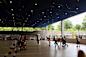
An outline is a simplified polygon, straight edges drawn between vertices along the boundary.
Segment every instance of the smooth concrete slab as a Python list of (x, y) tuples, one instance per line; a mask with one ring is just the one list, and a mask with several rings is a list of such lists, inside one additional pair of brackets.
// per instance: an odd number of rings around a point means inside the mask
[[(81, 48), (77, 48), (76, 45), (77, 44), (67, 43), (68, 45), (68, 47), (64, 47), (64, 49), (60, 44), (59, 42), (58, 45), (59, 43), (59, 48), (57, 45), (56, 49), (53, 41), (51, 41), (51, 44), (49, 48), (48, 41), (43, 41), (45, 40), (40, 41), (40, 44), (37, 44), (36, 40), (29, 40), (31, 41), (27, 41), (27, 50), (25, 50), (21, 51), (16, 54), (16, 57), (77, 57), (77, 53), (79, 49), (80, 49), (84, 51), (86, 54), (86, 45), (81, 44), (80, 47)], [(8, 50), (9, 52), (9, 47), (10, 41), (0, 41), (0, 57), (3, 57), (6, 53), (7, 55)], [(12, 55), (8, 55), (8, 57), (12, 57)], [(3, 45), (2, 46), (2, 44), (3, 44)], [(6, 50), (6, 51), (5, 52), (5, 50)]]

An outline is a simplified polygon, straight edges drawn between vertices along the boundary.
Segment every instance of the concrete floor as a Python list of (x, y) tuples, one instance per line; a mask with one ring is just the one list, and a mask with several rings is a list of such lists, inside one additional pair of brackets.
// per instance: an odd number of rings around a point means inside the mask
[[(52, 40), (51, 45), (49, 48), (48, 41), (40, 41), (40, 45), (39, 46), (35, 40), (31, 40), (27, 42), (27, 50), (25, 50), (21, 51), (16, 54), (16, 57), (77, 57), (77, 51), (80, 49), (84, 51), (86, 54), (86, 45), (80, 45), (80, 48), (77, 48), (76, 45), (77, 44), (67, 43), (68, 45), (69, 46), (64, 48), (62, 47), (61, 46), (59, 42), (59, 44), (60, 46), (55, 48), (54, 42)], [(8, 53), (9, 49), (9, 45), (10, 41), (0, 41), (0, 57), (2, 57), (6, 54)], [(12, 57), (12, 55), (8, 55), (7, 57)], [(4, 43), (3, 44), (3, 42), (4, 42)], [(4, 45), (1, 45), (2, 44)], [(3, 47), (2, 48), (2, 46), (3, 46)]]

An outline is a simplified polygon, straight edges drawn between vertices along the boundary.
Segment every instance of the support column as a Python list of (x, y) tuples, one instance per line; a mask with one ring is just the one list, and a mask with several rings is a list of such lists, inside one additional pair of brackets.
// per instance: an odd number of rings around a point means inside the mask
[(61, 21), (61, 37), (65, 38), (64, 37), (64, 23), (62, 19)]

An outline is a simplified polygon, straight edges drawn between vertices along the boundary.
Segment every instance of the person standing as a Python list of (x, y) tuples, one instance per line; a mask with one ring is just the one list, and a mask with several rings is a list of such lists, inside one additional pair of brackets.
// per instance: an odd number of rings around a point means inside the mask
[(50, 37), (47, 37), (48, 43), (49, 41), (49, 47), (50, 45), (50, 41), (51, 41)]
[(76, 41), (77, 47), (80, 47), (80, 37), (79, 39), (77, 35), (76, 37)]
[[(53, 39), (55, 46), (55, 48), (58, 44), (57, 42), (57, 38), (56, 40), (55, 35)], [(58, 47), (59, 47), (60, 46), (58, 46)]]
[(40, 40), (39, 36), (41, 35), (38, 34), (36, 35), (37, 39), (37, 43), (38, 45)]

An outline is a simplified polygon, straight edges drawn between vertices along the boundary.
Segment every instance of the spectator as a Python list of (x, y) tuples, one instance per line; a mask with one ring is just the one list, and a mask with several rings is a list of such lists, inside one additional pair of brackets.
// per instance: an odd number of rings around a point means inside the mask
[(86, 57), (84, 52), (81, 50), (79, 50), (78, 53), (77, 57)]

